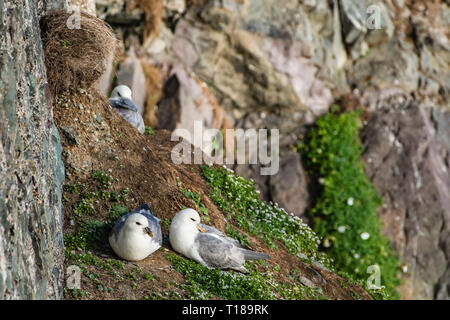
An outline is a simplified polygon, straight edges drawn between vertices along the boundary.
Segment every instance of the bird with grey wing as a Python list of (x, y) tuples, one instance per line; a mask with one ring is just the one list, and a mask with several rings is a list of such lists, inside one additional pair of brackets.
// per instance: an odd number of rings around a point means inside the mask
[(130, 261), (138, 261), (145, 258), (161, 247), (162, 243), (162, 235), (160, 223), (160, 220), (153, 215), (149, 205), (143, 203), (137, 210), (128, 213), (122, 216), (115, 224), (109, 236), (109, 242), (114, 252), (123, 259)]
[(132, 125), (137, 128), (140, 133), (145, 133), (145, 127), (143, 119), (140, 113), (138, 108), (132, 100), (131, 97), (132, 92), (126, 85), (120, 85), (115, 87), (113, 91), (109, 100), (111, 107), (115, 110), (126, 120)]
[(224, 235), (218, 230), (212, 227), (204, 225), (200, 223), (200, 216), (196, 210), (188, 208), (181, 211), (173, 218), (169, 231), (169, 240), (173, 249), (187, 257), (198, 262), (207, 268), (226, 269), (231, 269), (245, 273), (249, 271), (242, 265), (249, 260), (267, 259), (271, 257), (265, 253), (253, 251), (243, 246), (236, 240)]

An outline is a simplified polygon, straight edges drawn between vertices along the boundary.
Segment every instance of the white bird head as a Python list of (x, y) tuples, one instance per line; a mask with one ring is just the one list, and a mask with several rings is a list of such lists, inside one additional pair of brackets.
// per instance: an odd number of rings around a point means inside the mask
[(151, 237), (153, 237), (153, 233), (150, 229), (149, 227), (149, 223), (146, 217), (140, 213), (136, 213), (129, 216), (124, 225), (124, 231), (128, 233), (142, 233), (147, 234)]
[(119, 85), (114, 88), (111, 95), (111, 98), (126, 98), (131, 99), (132, 93), (131, 89), (128, 86), (124, 85)]
[(200, 216), (196, 210), (189, 208), (182, 210), (176, 214), (176, 215), (173, 219), (171, 225), (176, 226), (180, 226), (182, 225), (186, 227), (190, 227), (188, 228), (193, 231), (196, 229), (202, 232), (206, 231), (199, 225), (201, 220)]

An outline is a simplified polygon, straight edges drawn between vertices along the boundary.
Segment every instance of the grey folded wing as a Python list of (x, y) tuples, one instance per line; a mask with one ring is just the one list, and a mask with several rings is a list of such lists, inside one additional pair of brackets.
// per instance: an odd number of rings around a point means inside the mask
[(149, 227), (153, 233), (153, 241), (157, 242), (160, 245), (162, 245), (163, 238), (162, 235), (161, 227), (159, 223), (159, 221), (157, 221), (154, 219), (148, 219), (149, 223)]
[(145, 125), (142, 117), (136, 105), (129, 99), (125, 98), (119, 99), (109, 99), (110, 105), (126, 120), (132, 125), (137, 128), (140, 133), (145, 133)]
[(113, 227), (110, 233), (110, 236), (114, 236), (115, 241), (119, 240), (118, 239), (118, 237), (128, 217), (129, 216), (135, 212), (131, 212), (129, 213), (128, 213), (119, 218), (118, 220)]
[(145, 131), (145, 127), (144, 122), (142, 116), (138, 113), (133, 111), (122, 109), (116, 109), (117, 112), (128, 122), (132, 125), (137, 128), (140, 133), (144, 133)]
[(153, 239), (155, 241), (159, 244), (162, 245), (162, 240), (163, 240), (161, 227), (160, 224), (160, 219), (154, 216), (150, 208), (147, 204), (143, 203), (136, 211), (137, 211), (146, 217), (148, 221), (149, 227), (153, 233), (154, 234)]
[(241, 265), (243, 261), (241, 261), (240, 257), (235, 255), (234, 251), (232, 250), (234, 246), (230, 243), (207, 233), (198, 233), (195, 240), (195, 245), (198, 252), (201, 257), (208, 267), (212, 268), (225, 269), (230, 268), (237, 267)]
[(113, 108), (118, 109), (125, 109), (130, 110), (135, 112), (139, 112), (139, 110), (135, 103), (130, 99), (126, 98), (110, 98), (109, 101), (110, 104)]
[(206, 225), (202, 224), (198, 224), (207, 231), (205, 232), (208, 233), (212, 233), (217, 235), (221, 237), (225, 240), (236, 246), (240, 248), (246, 249), (250, 249), (248, 247), (243, 245), (237, 240), (233, 238), (229, 237), (225, 235), (220, 231), (213, 227)]

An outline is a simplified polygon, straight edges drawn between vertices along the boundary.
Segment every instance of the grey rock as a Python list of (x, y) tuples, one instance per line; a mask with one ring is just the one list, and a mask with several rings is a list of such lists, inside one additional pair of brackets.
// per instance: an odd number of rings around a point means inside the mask
[(318, 286), (313, 283), (312, 281), (305, 277), (301, 276), (299, 276), (299, 279), (302, 284), (306, 286), (314, 289), (318, 287)]
[[(198, 141), (194, 141), (194, 137), (196, 130), (202, 130), (203, 134), (209, 129), (213, 129), (217, 130), (215, 138), (219, 139), (219, 130), (224, 129), (233, 128), (228, 116), (218, 104), (216, 99), (206, 84), (198, 79), (195, 75), (189, 72), (181, 65), (174, 66), (172, 75), (166, 83), (164, 89), (164, 98), (160, 101), (157, 114), (158, 120), (158, 129), (176, 130), (180, 129), (180, 135), (195, 146), (202, 149), (208, 156), (211, 155), (212, 147), (212, 137), (204, 137), (200, 146)], [(196, 126), (202, 128), (196, 129)]]
[(65, 1), (0, 1), (0, 45), (2, 49), (0, 68), (0, 147), (0, 299), (61, 299), (64, 273), (63, 263), (64, 259), (62, 228), (63, 209), (61, 204), (62, 184), (64, 177), (64, 167), (61, 158), (61, 147), (58, 132), (53, 123), (51, 99), (46, 95), (45, 70), (38, 18), (51, 8), (59, 8), (67, 6)]
[(77, 132), (71, 127), (60, 126), (60, 128), (65, 137), (67, 138), (70, 144), (74, 145), (79, 144), (80, 137), (79, 136)]
[(404, 284), (399, 288), (403, 298), (426, 299), (435, 299), (435, 288), (440, 288), (439, 298), (448, 297), (448, 292), (443, 292), (448, 286), (450, 279), (443, 276), (449, 269), (448, 239), (450, 223), (450, 181), (449, 168), (445, 161), (448, 150), (444, 146), (431, 119), (445, 116), (435, 114), (438, 112), (412, 102), (403, 110), (381, 110), (374, 113), (362, 133), (365, 149), (364, 159), (367, 165), (366, 172), (383, 198), (384, 204), (378, 211), (384, 225), (384, 232), (391, 240), (400, 254), (401, 261), (408, 269), (408, 274), (404, 275)]
[(270, 176), (270, 182), (269, 180), (271, 197), (272, 201), (278, 203), (280, 207), (285, 208), (288, 213), (293, 213), (298, 216), (302, 216), (305, 210), (308, 205), (309, 197), (306, 178), (301, 163), (300, 155), (297, 153), (292, 151), (281, 157), (279, 171), (277, 174)]
[[(296, 1), (287, 0), (279, 1), (255, 1), (251, 0), (244, 3), (211, 1), (206, 5), (191, 10), (186, 18), (181, 18), (176, 27), (173, 43), (173, 52), (186, 68), (191, 69), (203, 80), (213, 87), (221, 105), (229, 112), (234, 112), (233, 117), (237, 120), (241, 119), (247, 112), (255, 110), (268, 112), (285, 113), (310, 109), (317, 114), (323, 113), (332, 101), (332, 96), (329, 85), (322, 78), (335, 79), (336, 73), (330, 68), (335, 62), (325, 62), (327, 54), (332, 54), (335, 49), (331, 44), (334, 35), (333, 26), (327, 19), (332, 13), (323, 0), (312, 11), (310, 7), (305, 8)], [(319, 35), (308, 23), (308, 14), (322, 15), (319, 24), (332, 33), (328, 37), (331, 41), (329, 46), (324, 47)], [(201, 19), (196, 21), (198, 14)]]

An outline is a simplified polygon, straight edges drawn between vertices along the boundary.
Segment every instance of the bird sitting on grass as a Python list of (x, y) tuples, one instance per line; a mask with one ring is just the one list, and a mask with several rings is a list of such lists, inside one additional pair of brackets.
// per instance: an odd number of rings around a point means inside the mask
[(218, 230), (212, 227), (204, 225), (200, 223), (200, 216), (196, 210), (188, 208), (181, 211), (174, 217), (170, 226), (169, 235), (170, 244), (174, 250), (193, 260), (198, 262), (207, 268), (226, 269), (231, 269), (245, 273), (249, 271), (242, 265), (249, 260), (267, 259), (271, 257), (265, 253), (253, 251), (248, 249), (242, 245), (236, 240), (224, 235)]
[(132, 100), (131, 97), (132, 93), (129, 87), (124, 85), (120, 85), (115, 87), (113, 91), (109, 100), (111, 107), (115, 110), (125, 119), (132, 125), (137, 128), (140, 133), (145, 133), (145, 127), (143, 119), (140, 113), (138, 108)]
[(162, 243), (162, 233), (161, 231), (160, 220), (153, 215), (148, 205), (143, 203), (138, 209), (123, 216), (117, 221), (109, 236), (109, 242), (114, 252), (123, 259), (130, 261), (138, 261), (145, 258), (161, 247)]

